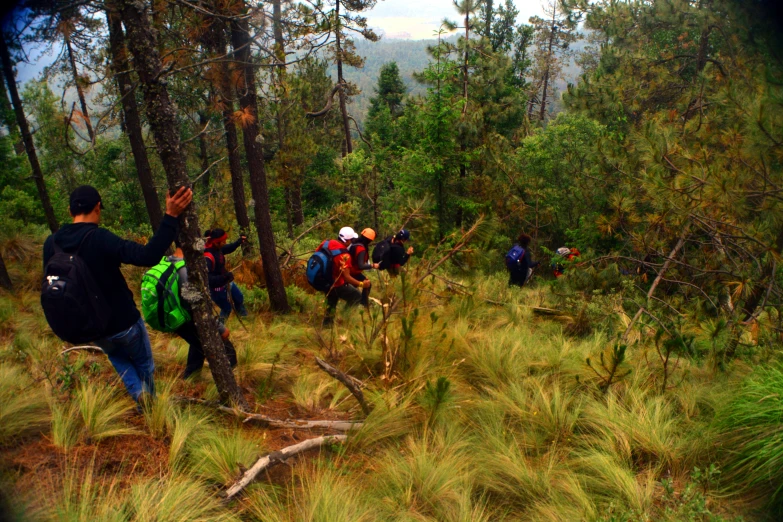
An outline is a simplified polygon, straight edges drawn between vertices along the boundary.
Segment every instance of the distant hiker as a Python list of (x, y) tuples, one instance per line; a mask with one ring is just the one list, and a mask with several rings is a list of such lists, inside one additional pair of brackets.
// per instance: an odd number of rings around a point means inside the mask
[(358, 238), (358, 234), (350, 227), (343, 227), (338, 234), (339, 240), (325, 240), (311, 257), (308, 262), (306, 273), (308, 281), (315, 289), (326, 294), (327, 304), (327, 309), (322, 325), (327, 326), (332, 325), (334, 312), (340, 300), (344, 300), (347, 306), (356, 306), (362, 301), (362, 295), (356, 288), (370, 288), (370, 280), (360, 281), (351, 275), (351, 258), (348, 248), (353, 240)]
[(552, 261), (551, 266), (554, 276), (557, 278), (563, 275), (565, 268), (562, 261), (571, 261), (575, 258), (581, 255), (581, 254), (577, 248), (561, 247), (557, 249), (556, 254)]
[[(379, 269), (379, 263), (374, 263), (370, 262), (368, 249), (370, 244), (376, 238), (376, 234), (374, 230), (370, 228), (366, 228), (359, 234), (359, 238), (353, 239), (348, 249), (351, 256), (351, 275), (357, 280), (362, 282), (367, 281), (367, 278), (362, 272), (366, 270)], [(363, 288), (361, 298), (361, 305), (366, 307), (369, 306), (369, 298), (371, 287), (367, 286)]]
[(414, 251), (413, 247), (409, 247), (405, 250), (405, 242), (410, 239), (410, 232), (406, 229), (402, 229), (397, 234), (388, 237), (377, 244), (373, 251), (372, 256), (373, 263), (379, 264), (379, 270), (385, 270), (392, 275), (398, 275), (401, 267), (405, 265)]
[[(155, 330), (175, 333), (189, 344), (187, 363), (183, 376), (184, 380), (203, 367), (205, 357), (195, 324), (192, 319), (192, 310), (190, 304), (182, 298), (181, 292), (188, 280), (182, 249), (178, 247), (173, 255), (163, 258), (160, 263), (149, 270), (142, 278), (141, 291), (142, 313), (147, 324)], [(227, 357), (232, 368), (237, 364), (236, 352), (229, 338), (230, 332), (222, 323), (218, 323), (218, 329), (222, 339)]]
[(144, 392), (154, 396), (153, 361), (150, 342), (144, 322), (135, 305), (132, 294), (120, 270), (122, 264), (149, 267), (156, 265), (176, 236), (179, 228), (178, 217), (192, 200), (192, 190), (182, 186), (174, 196), (166, 195), (166, 212), (159, 228), (145, 246), (122, 239), (99, 225), (103, 206), (98, 191), (90, 186), (80, 186), (70, 194), (70, 213), (74, 220), (46, 239), (43, 250), (44, 276), (42, 287), (41, 301), (47, 320), (55, 333), (64, 340), (74, 343), (92, 342), (101, 347), (122, 379), (129, 394), (138, 402)]
[(509, 285), (523, 287), (532, 274), (532, 270), (541, 263), (539, 262), (533, 262), (530, 252), (529, 245), (532, 239), (528, 234), (521, 233), (516, 242), (506, 255), (505, 259), (507, 268), (509, 272)]
[(239, 246), (247, 241), (247, 236), (241, 234), (239, 240), (227, 245), (227, 234), (223, 229), (215, 228), (206, 232), (207, 240), (204, 255), (207, 261), (208, 277), (211, 296), (220, 309), (220, 318), (222, 323), (228, 319), (232, 310), (231, 300), (233, 303), (233, 307), (241, 317), (248, 316), (244, 303), (244, 296), (237, 286), (233, 283), (234, 277), (233, 273), (227, 271), (225, 265), (225, 255), (233, 253)]

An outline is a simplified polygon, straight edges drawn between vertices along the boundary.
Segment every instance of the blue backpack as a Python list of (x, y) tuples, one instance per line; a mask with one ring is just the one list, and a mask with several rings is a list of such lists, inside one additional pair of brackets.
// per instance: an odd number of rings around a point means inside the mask
[(328, 249), (327, 244), (329, 243), (325, 243), (309, 258), (306, 269), (306, 276), (309, 284), (315, 289), (320, 292), (329, 292), (334, 284), (333, 269), (333, 258), (342, 254), (348, 253), (348, 250), (344, 248), (332, 250)]
[(518, 245), (514, 245), (508, 252), (505, 257), (506, 267), (510, 270), (518, 266), (519, 261), (524, 257), (525, 253), (525, 249)]

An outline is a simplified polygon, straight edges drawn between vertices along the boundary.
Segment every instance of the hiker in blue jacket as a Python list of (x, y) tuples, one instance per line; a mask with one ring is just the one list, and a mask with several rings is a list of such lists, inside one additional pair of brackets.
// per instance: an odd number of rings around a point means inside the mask
[[(512, 249), (507, 256), (506, 260), (509, 273), (509, 285), (522, 287), (528, 281), (533, 269), (541, 263), (539, 262), (533, 262), (529, 247), (532, 237), (524, 233), (521, 233)], [(517, 259), (510, 260), (509, 257), (514, 252), (518, 252), (515, 247), (520, 247), (523, 251)]]

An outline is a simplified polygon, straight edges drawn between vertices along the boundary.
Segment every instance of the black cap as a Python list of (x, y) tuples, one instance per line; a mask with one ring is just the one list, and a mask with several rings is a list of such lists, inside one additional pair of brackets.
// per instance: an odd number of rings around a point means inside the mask
[(410, 239), (410, 234), (409, 230), (405, 229), (401, 229), (395, 236), (397, 240), (402, 241), (406, 241)]
[(88, 214), (94, 209), (97, 204), (101, 203), (101, 209), (104, 208), (102, 204), (100, 195), (94, 187), (87, 185), (83, 185), (76, 188), (70, 195), (70, 211), (72, 215)]

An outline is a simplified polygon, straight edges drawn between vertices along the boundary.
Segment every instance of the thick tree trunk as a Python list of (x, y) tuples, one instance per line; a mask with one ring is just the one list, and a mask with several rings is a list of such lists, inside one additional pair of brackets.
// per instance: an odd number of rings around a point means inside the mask
[(336, 48), (336, 60), (338, 80), (338, 84), (344, 86), (339, 91), (339, 104), (343, 121), (344, 137), (344, 146), (342, 150), (342, 156), (344, 157), (348, 154), (352, 153), (352, 148), (351, 133), (349, 123), (349, 116), (347, 110), (347, 95), (345, 91), (345, 86), (343, 74), (342, 52), (341, 45), (341, 22), (339, 13), (341, 1), (339, 0), (336, 3), (336, 28), (335, 32)]
[(47, 223), (52, 233), (56, 232), (59, 228), (59, 224), (56, 218), (48, 193), (43, 176), (42, 170), (37, 157), (36, 151), (16, 85), (15, 77), (8, 47), (2, 30), (0, 27), (0, 56), (3, 72), (11, 98), (18, 126), (20, 130), (31, 167), (33, 177), (44, 211)]
[[(207, 143), (207, 139), (205, 134), (201, 134), (199, 137), (199, 149), (201, 164), (201, 170), (203, 174), (202, 182), (204, 193), (208, 192), (210, 184), (210, 174), (209, 159)], [(199, 111), (199, 124), (201, 129), (204, 129), (208, 121), (208, 119), (204, 111)]]
[[(236, 218), (242, 233), (247, 233), (250, 229), (250, 221), (248, 216), (237, 130), (234, 120), (234, 103), (230, 77), (230, 72), (226, 60), (216, 64), (219, 69), (218, 93), (223, 105), (222, 116), (225, 133), (232, 187), (232, 192)], [(215, 22), (218, 26), (215, 31), (215, 40), (213, 50), (216, 56), (222, 56), (226, 54), (227, 43), (225, 33), (226, 28), (222, 21)], [(243, 256), (249, 256), (251, 252), (251, 245), (247, 242), (242, 245)]]
[[(165, 84), (160, 77), (162, 67), (155, 34), (150, 25), (144, 3), (132, 0), (118, 0), (122, 16), (128, 35), (128, 45), (134, 59), (134, 67), (137, 71), (145, 99), (148, 119), (162, 163), (166, 171), (170, 192), (189, 184), (185, 160), (178, 133), (175, 110)], [(200, 236), (198, 218), (194, 200), (180, 217), (181, 225), (180, 240), (184, 254), (189, 277), (188, 283), (183, 290), (183, 297), (192, 305), (193, 319), (221, 399), (247, 409), (248, 405), (233, 375), (218, 329), (218, 324), (206, 283), (207, 279), (206, 264), (203, 257), (203, 240)]]
[(109, 31), (110, 52), (112, 57), (112, 65), (122, 102), (125, 125), (125, 131), (129, 140), (138, 177), (152, 229), (157, 230), (162, 220), (163, 214), (158, 194), (154, 184), (152, 169), (149, 162), (143, 136), (141, 121), (136, 101), (135, 90), (128, 74), (129, 67), (124, 35), (119, 13), (107, 11), (107, 20)]
[(69, 62), (72, 72), (74, 82), (82, 113), (83, 118), (88, 134), (89, 140), (94, 143), (95, 139), (95, 135), (90, 118), (83, 88), (80, 82), (78, 71), (73, 53), (70, 37), (66, 34), (64, 38)]
[(1, 252), (0, 254), (0, 287), (4, 288), (9, 291), (13, 290), (13, 286), (5, 264)]
[(271, 308), (276, 312), (286, 313), (290, 310), (277, 256), (269, 206), (269, 200), (264, 159), (258, 131), (258, 114), (255, 75), (250, 49), (250, 38), (247, 18), (232, 22), (232, 45), (234, 49), (234, 56), (243, 70), (241, 83), (238, 87), (240, 108), (252, 117), (252, 121), (243, 127), (243, 140), (250, 173), (250, 181), (255, 207), (255, 220), (267, 287)]

